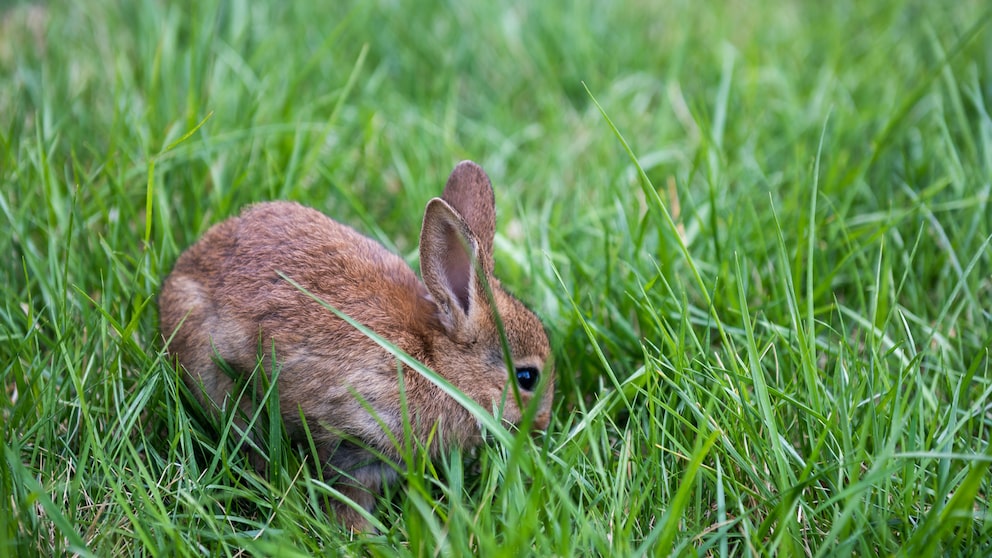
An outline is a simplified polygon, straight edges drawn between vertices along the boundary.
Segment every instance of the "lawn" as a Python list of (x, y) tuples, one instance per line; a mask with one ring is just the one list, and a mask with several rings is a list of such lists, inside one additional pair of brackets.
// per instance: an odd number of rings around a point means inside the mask
[[(992, 555), (992, 10), (986, 1), (689, 2), (681, 0), (268, 2), (240, 0), (56, 0), (0, 3), (0, 556), (627, 555)], [(502, 432), (476, 451), (447, 454), (433, 462), (409, 454), (399, 483), (381, 498), (374, 515), (379, 533), (352, 536), (326, 515), (332, 492), (304, 448), (275, 445), (267, 475), (256, 474), (226, 429), (221, 440), (187, 396), (158, 329), (157, 292), (177, 256), (209, 227), (255, 201), (286, 198), (310, 205), (373, 236), (415, 266), (423, 208), (462, 158), (479, 161), (494, 181), (497, 206), (496, 267), (503, 283), (542, 316), (551, 337), (557, 372), (555, 414), (544, 436)]]

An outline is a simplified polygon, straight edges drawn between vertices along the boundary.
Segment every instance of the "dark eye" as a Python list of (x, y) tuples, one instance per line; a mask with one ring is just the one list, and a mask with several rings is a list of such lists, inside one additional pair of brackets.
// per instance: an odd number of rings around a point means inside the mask
[(537, 368), (533, 367), (520, 367), (516, 369), (516, 373), (517, 381), (521, 389), (528, 391), (532, 391), (538, 382), (539, 376), (539, 372)]

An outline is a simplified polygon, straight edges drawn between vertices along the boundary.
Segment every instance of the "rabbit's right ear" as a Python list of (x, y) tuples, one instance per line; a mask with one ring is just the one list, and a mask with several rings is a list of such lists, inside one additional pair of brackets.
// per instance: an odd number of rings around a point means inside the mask
[(444, 199), (434, 198), (427, 204), (420, 238), (420, 264), (424, 283), (439, 308), (444, 326), (452, 333), (469, 333), (471, 324), (482, 307), (485, 299), (476, 271), (475, 263), (480, 256), (478, 240), (466, 221)]

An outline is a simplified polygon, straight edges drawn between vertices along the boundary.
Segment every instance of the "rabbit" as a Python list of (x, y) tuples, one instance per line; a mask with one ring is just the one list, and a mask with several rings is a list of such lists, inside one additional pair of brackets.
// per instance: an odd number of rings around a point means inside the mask
[[(375, 342), (280, 276), (279, 272), (421, 362), (487, 409), (500, 410), (503, 421), (519, 424), (523, 409), (538, 397), (534, 429), (545, 430), (550, 420), (554, 377), (547, 334), (538, 317), (504, 289), (494, 275), (495, 200), (491, 182), (480, 166), (468, 160), (455, 166), (441, 196), (426, 204), (419, 246), (422, 283), (404, 260), (373, 240), (311, 208), (293, 202), (277, 201), (250, 205), (239, 215), (215, 225), (180, 256), (159, 293), (160, 327), (168, 354), (182, 366), (187, 386), (213, 414), (237, 404), (246, 417), (254, 411), (250, 396), (237, 400), (238, 382), (247, 379), (261, 362), (267, 372), (278, 366), (277, 386), (281, 418), (292, 441), (306, 441), (302, 412), (327, 476), (338, 490), (370, 513), (384, 483), (394, 482), (399, 475), (383, 458), (398, 462), (401, 456), (394, 440), (404, 440), (404, 424), (397, 359)], [(403, 386), (407, 416), (414, 435), (434, 457), (452, 447), (471, 448), (482, 441), (479, 423), (467, 410), (425, 377), (404, 367)], [(333, 502), (332, 510), (340, 522), (355, 532), (371, 530), (365, 516), (343, 502)], [(494, 313), (501, 318), (516, 374), (509, 374)]]

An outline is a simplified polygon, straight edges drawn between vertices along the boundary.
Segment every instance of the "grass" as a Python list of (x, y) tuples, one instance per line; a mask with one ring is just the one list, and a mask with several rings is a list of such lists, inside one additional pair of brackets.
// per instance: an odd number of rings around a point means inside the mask
[[(0, 6), (0, 233), (0, 554), (5, 555), (657, 555), (991, 555), (992, 431), (992, 11), (980, 0), (944, 4), (921, 1), (740, 3), (648, 2), (317, 2), (54, 0)], [(462, 158), (479, 160), (495, 181), (499, 211), (496, 261), (502, 280), (543, 315), (554, 341), (558, 375), (555, 419), (542, 439), (520, 436), (432, 463), (410, 455), (402, 481), (378, 505), (381, 534), (351, 538), (322, 512), (331, 491), (294, 448), (282, 446), (267, 479), (253, 473), (231, 439), (216, 440), (184, 398), (157, 329), (156, 294), (175, 257), (211, 225), (253, 201), (288, 197), (317, 207), (414, 260), (423, 206)]]

